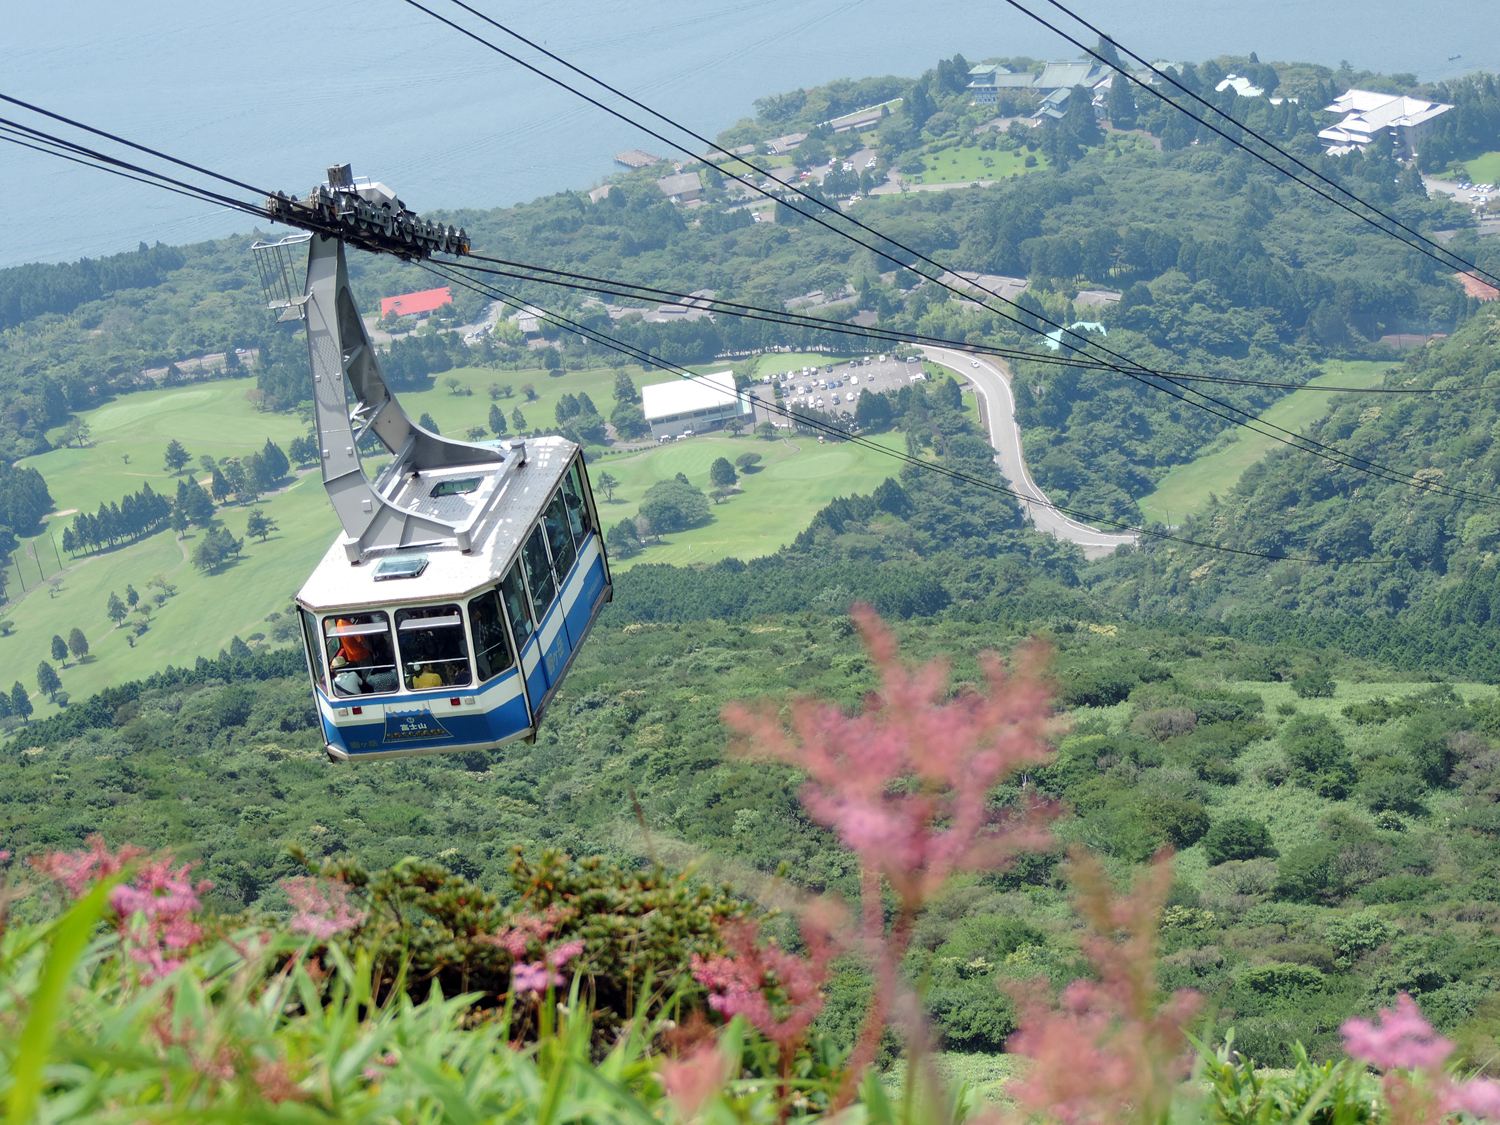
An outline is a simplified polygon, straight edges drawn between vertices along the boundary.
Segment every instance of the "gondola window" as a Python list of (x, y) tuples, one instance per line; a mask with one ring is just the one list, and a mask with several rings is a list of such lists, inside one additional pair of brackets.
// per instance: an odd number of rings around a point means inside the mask
[(388, 618), (384, 611), (330, 616), (323, 620), (325, 647), (335, 695), (344, 697), (395, 691), (398, 684)]
[(580, 468), (576, 462), (570, 468), (563, 481), (562, 492), (565, 499), (567, 512), (572, 529), (575, 541), (580, 543), (593, 530), (589, 510), (582, 493), (578, 478)]
[(476, 671), (481, 682), (487, 681), (509, 669), (514, 661), (508, 641), (499, 598), (496, 591), (489, 590), (469, 602), (470, 625), (474, 643)]
[(457, 604), (397, 610), (397, 631), (408, 690), (470, 685), (472, 679), (462, 618)]
[(556, 581), (549, 558), (542, 526), (537, 526), (529, 536), (523, 548), (522, 555), (528, 583), (533, 597), (536, 617), (539, 621), (545, 614), (553, 599), (556, 589)]
[(557, 575), (560, 581), (567, 576), (576, 557), (576, 551), (562, 495), (559, 491), (549, 506), (544, 517), (544, 523)]
[(511, 623), (517, 647), (524, 646), (531, 636), (535, 628), (520, 570), (517, 565), (512, 565), (503, 580), (501, 586), (501, 594)]

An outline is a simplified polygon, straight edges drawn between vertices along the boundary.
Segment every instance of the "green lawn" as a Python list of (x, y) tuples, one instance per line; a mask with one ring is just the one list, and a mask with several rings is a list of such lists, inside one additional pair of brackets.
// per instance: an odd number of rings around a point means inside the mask
[[(1138, 502), (1147, 520), (1174, 524), (1206, 507), (1211, 495), (1226, 495), (1249, 467), (1282, 443), (1274, 438), (1236, 426), (1211, 445), (1209, 451), (1188, 463), (1178, 466), (1161, 479), (1155, 491)], [(1291, 393), (1268, 408), (1259, 418), (1297, 433), (1328, 412), (1331, 394), (1303, 389)], [(1311, 385), (1325, 384), (1379, 386), (1392, 364), (1383, 361), (1331, 360), (1323, 363), (1324, 373), (1311, 381)]]
[(1500, 151), (1490, 151), (1464, 163), (1469, 179), (1475, 183), (1500, 183)]
[[(556, 378), (539, 369), (518, 371), (473, 367), (452, 369), (439, 375), (432, 390), (400, 393), (402, 405), (414, 419), (428, 412), (445, 435), (462, 438), (470, 427), (486, 427), (491, 403), (488, 388), (493, 384), (512, 387), (513, 397), (494, 400), (503, 410), (512, 434), (511, 412), (519, 407), (530, 431), (556, 432), (556, 405), (563, 394), (587, 393), (603, 416), (607, 418), (614, 407), (613, 388), (618, 368), (578, 369)], [(667, 371), (646, 371), (635, 366), (626, 368), (636, 386), (667, 381), (678, 377)], [(724, 370), (729, 363), (696, 368), (703, 373)], [(530, 384), (538, 398), (528, 403), (523, 388)], [(450, 378), (460, 381), (457, 394), (446, 385)]]
[(753, 375), (758, 379), (765, 376), (799, 369), (806, 366), (824, 366), (840, 364), (848, 361), (849, 357), (818, 353), (771, 353), (757, 357)]
[[(0, 640), (0, 657), (29, 690), (34, 688), (37, 662), (48, 658), (48, 638), (78, 626), (91, 643), (91, 661), (60, 670), (64, 690), (79, 700), (111, 684), (147, 675), (171, 664), (191, 664), (198, 655), (214, 655), (236, 635), (246, 639), (266, 630), (265, 617), (290, 606), (293, 594), (332, 541), (336, 526), (318, 477), (307, 473), (284, 492), (265, 498), (260, 506), (279, 526), (266, 542), (247, 541), (242, 558), (216, 575), (203, 575), (187, 561), (199, 531), (179, 542), (170, 531), (158, 533), (137, 544), (70, 563), (55, 591), (35, 588), (3, 609), (16, 631)], [(114, 628), (105, 613), (110, 592), (123, 596), (129, 583), (146, 598), (148, 581), (159, 575), (178, 587), (178, 593), (152, 614), (150, 629), (130, 648), (125, 630)], [(224, 526), (243, 539), (248, 508), (221, 509)], [(52, 709), (40, 696), (33, 701), (39, 715)]]
[[(712, 507), (712, 519), (707, 525), (670, 536), (632, 559), (613, 563), (621, 571), (639, 562), (710, 563), (729, 557), (748, 559), (769, 554), (791, 542), (819, 509), (837, 496), (870, 491), (897, 469), (895, 461), (870, 449), (843, 443), (819, 444), (814, 436), (769, 441), (749, 436), (700, 436), (640, 453), (605, 456), (591, 460), (590, 471), (595, 480), (606, 471), (621, 482), (611, 503), (595, 485), (601, 520), (606, 528), (636, 515), (642, 496), (649, 486), (681, 472), (694, 484), (710, 492), (709, 467), (720, 455), (733, 462), (741, 453), (756, 452), (764, 457), (760, 472), (740, 476), (740, 492)], [(902, 447), (901, 435), (886, 435), (873, 439), (893, 449)]]
[(993, 180), (1020, 175), (1046, 167), (1046, 158), (1037, 153), (1037, 162), (1031, 169), (1025, 166), (1026, 153), (1002, 149), (984, 149), (976, 145), (962, 145), (922, 154), (925, 171), (918, 175), (905, 177), (915, 183), (968, 183), (981, 180)]
[(101, 502), (115, 501), (146, 484), (171, 497), (177, 481), (163, 466), (164, 447), (175, 437), (193, 456), (192, 468), (203, 453), (218, 458), (249, 455), (259, 449), (268, 437), (282, 446), (310, 429), (295, 414), (260, 413), (247, 397), (254, 388), (254, 379), (244, 378), (127, 395), (81, 416), (91, 431), (91, 446), (56, 449), (21, 462), (41, 471), (59, 511), (96, 509)]

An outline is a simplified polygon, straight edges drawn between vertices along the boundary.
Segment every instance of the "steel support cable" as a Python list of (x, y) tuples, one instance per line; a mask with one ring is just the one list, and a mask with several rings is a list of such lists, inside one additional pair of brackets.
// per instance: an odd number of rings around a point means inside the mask
[[(762, 408), (797, 423), (898, 460), (913, 467), (933, 472), (958, 482), (1007, 496), (1028, 505), (1036, 505), (1091, 524), (1107, 524), (1144, 538), (1173, 542), (1217, 552), (1274, 561), (1290, 561), (1321, 565), (1327, 561), (1311, 557), (1280, 554), (1211, 543), (1091, 513), (1030, 496), (984, 478), (884, 446), (869, 439), (847, 433), (836, 426), (781, 406), (755, 400)], [(490, 285), (443, 268), (453, 263), (420, 262), (415, 264), (443, 279), (517, 309), (529, 308), (550, 322), (646, 365), (678, 375), (687, 380), (706, 384), (705, 378), (678, 364), (672, 363), (574, 320)], [(1343, 561), (1339, 565), (1398, 564), (1405, 560), (1393, 558), (1366, 558)]]
[[(164, 174), (151, 171), (118, 159), (119, 158), (111, 157), (87, 148), (83, 146), (77, 145), (72, 142), (60, 141), (59, 143), (65, 144), (77, 151), (84, 152), (90, 155), (107, 161), (110, 163), (141, 172), (178, 185), (183, 186), (195, 191), (200, 191), (206, 196), (224, 203), (224, 205), (237, 209), (246, 211), (250, 213), (256, 213), (263, 217), (269, 218), (270, 217), (263, 212), (259, 212), (255, 211), (239, 201), (231, 199), (230, 197), (224, 196), (218, 193), (209, 192), (205, 189), (198, 188), (194, 185), (184, 184), (183, 181), (176, 180), (172, 177), (167, 176)], [(1175, 394), (1164, 387), (1157, 387), (1157, 385), (1140, 378), (1132, 372), (1124, 369), (1111, 368), (1138, 380), (1146, 383), (1146, 385), (1154, 387), (1170, 394), (1191, 405), (1197, 406), (1201, 409), (1210, 409), (1179, 394)], [(1430, 482), (1418, 481), (1413, 478), (1412, 483), (1426, 490), (1448, 492), (1450, 491), (1439, 486), (1435, 487)], [(42, 136), (48, 139), (54, 139), (50, 135), (41, 133), (41, 131), (32, 129), (26, 126), (21, 126), (21, 128), (26, 129), (28, 132)], [(180, 161), (175, 158), (167, 157), (172, 161), (179, 164), (194, 167), (198, 167), (195, 165), (189, 165), (190, 162)], [(133, 147), (148, 151), (156, 151), (146, 149), (146, 146), (142, 146), (136, 145), (132, 142), (123, 142)], [(1221, 417), (1224, 417), (1233, 423), (1234, 419), (1224, 415), (1220, 414), (1217, 411), (1209, 410), (1210, 413), (1216, 414)], [(1205, 395), (1200, 392), (1192, 392), (1217, 403), (1219, 400), (1212, 399), (1212, 396)], [(1246, 413), (1231, 406), (1228, 408), (1242, 415), (1253, 418), (1253, 416), (1244, 415)], [(421, 8), (425, 11), (430, 11), (424, 7), (423, 9), (421, 4), (416, 4), (414, 0), (407, 0), (408, 3), (411, 3), (415, 6)], [(1397, 477), (1389, 475), (1383, 475), (1382, 479), (1393, 480), (1399, 479)], [(853, 237), (846, 234), (848, 232), (838, 232), (835, 228), (829, 227), (837, 233), (843, 234), (846, 237)], [(823, 223), (826, 227), (828, 224), (819, 219), (815, 216), (807, 216)], [(435, 17), (442, 21), (442, 22), (451, 24), (451, 21), (447, 21), (440, 16)], [(509, 57), (508, 53), (497, 47), (495, 49), (506, 55)], [(945, 288), (948, 288), (958, 294), (960, 291), (951, 289), (953, 287), (944, 285)], [(211, 172), (207, 174), (213, 175), (217, 178), (226, 179), (225, 177), (220, 177)], [(996, 310), (992, 309), (990, 310), (1000, 315), (1006, 315)], [(1336, 461), (1335, 464), (1342, 464), (1347, 466), (1347, 462), (1340, 462)], [(826, 208), (827, 204), (821, 204), (821, 201), (813, 200), (818, 203)], [(1304, 439), (1310, 441), (1311, 441), (1315, 444), (1322, 444), (1320, 443), (1316, 443), (1314, 439)], [(1049, 323), (1044, 317), (1039, 317), (1042, 321)], [(978, 302), (984, 307), (989, 308), (989, 306), (983, 304), (983, 302)], [(985, 290), (993, 295), (998, 296), (997, 294), (993, 294), (993, 291)], [(932, 263), (936, 266), (941, 267), (939, 263)], [(582, 97), (588, 98), (588, 96), (584, 95), (579, 92)], [(924, 276), (926, 275), (921, 275), (919, 271), (913, 271), (918, 273), (919, 276)], [(888, 240), (899, 246), (899, 243), (894, 243), (894, 240)], [(465, 33), (472, 36), (472, 33), (466, 31)], [(1294, 448), (1301, 448), (1303, 447), (1293, 445)], [(1382, 475), (1382, 474), (1378, 472), (1372, 475)], [(1311, 450), (1303, 450), (1306, 452), (1314, 452)], [(483, 43), (487, 41), (480, 39), (478, 39)], [(960, 293), (960, 295), (969, 296), (966, 294)], [(1171, 379), (1167, 379), (1168, 383), (1172, 381)], [(1280, 427), (1271, 427), (1276, 429), (1280, 429)], [(95, 132), (100, 132), (96, 130), (89, 130)], [(1085, 340), (1086, 344), (1091, 341)], [(939, 281), (938, 284), (945, 284)], [(49, 114), (49, 116), (59, 116)], [(594, 101), (594, 99), (589, 99), (587, 100)], [(559, 81), (555, 79), (551, 79), (554, 81)], [(1264, 431), (1255, 431), (1259, 433)], [(1248, 427), (1249, 428), (1255, 428), (1252, 426)], [(597, 102), (594, 104), (602, 104)], [(661, 139), (665, 141), (665, 137)], [(890, 257), (888, 254), (884, 256)], [(1016, 318), (1008, 318), (1013, 320)], [(1227, 406), (1230, 404), (1222, 404)], [(1267, 435), (1271, 437), (1275, 435)], [(1328, 460), (1332, 458), (1324, 458)], [(455, 27), (458, 25), (451, 25)], [(250, 190), (257, 190), (253, 188)], [(1107, 351), (1110, 349), (1103, 349)], [(550, 78), (552, 76), (546, 76)], [(616, 112), (611, 110), (610, 112)], [(1487, 496), (1485, 499), (1489, 499)], [(480, 38), (476, 36), (475, 38)], [(1004, 300), (1004, 298), (999, 299)], [(1477, 496), (1478, 494), (1473, 494)]]
[[(222, 200), (216, 199), (193, 190), (186, 190), (102, 164), (24, 139), (25, 134), (20, 134), (8, 127), (0, 126), (0, 139), (19, 146), (82, 165), (89, 168), (119, 176), (126, 179), (174, 193), (193, 200), (219, 206), (225, 206)], [(254, 214), (253, 210), (246, 208), (246, 212)]]
[[(1418, 490), (1471, 499), (1480, 503), (1497, 503), (1500, 499), (1482, 493), (1452, 489), (1358, 456), (1268, 422), (1205, 392), (1181, 388), (1223, 409), (1216, 410), (1150, 380), (1155, 377), (1172, 384), (1174, 379), (1144, 366), (1082, 334), (1043, 315), (1030, 312), (991, 289), (976, 283), (974, 288), (1077, 340), (1079, 349), (1093, 348), (1128, 366), (1108, 365), (1110, 369), (1223, 419), (1327, 461)], [(701, 154), (638, 121), (415, 0), (404, 2), (536, 75), (684, 154), (887, 260), (1027, 330), (1041, 332), (1032, 325), (936, 277), (932, 277), (878, 245), (872, 245), (735, 172), (721, 168)], [(720, 145), (645, 104), (460, 0), (451, 0), (458, 7), (690, 137), (802, 197), (942, 273), (952, 273), (946, 266), (905, 244), (878, 231), (742, 157), (736, 157)]]
[(262, 197), (269, 197), (273, 193), (232, 177), (226, 176), (194, 163), (177, 158), (153, 148), (129, 140), (114, 133), (88, 125), (75, 119), (12, 96), (0, 93), (0, 100), (87, 132), (170, 162), (178, 166), (209, 176), (214, 179), (249, 191)]
[[(1189, 88), (1176, 77), (1154, 65), (1124, 46), (1058, 0), (1045, 1), (1108, 43), (1205, 107), (1370, 213), (1366, 214), (1299, 177), (1190, 110), (1149, 83), (1129, 74), (1106, 57), (1016, 0), (1005, 0), (1009, 5), (1172, 107), (1285, 176), (1378, 230), (1446, 267), (1481, 275), (1500, 287), (1500, 278), (1430, 238), (1345, 187)], [(1376, 222), (1371, 213), (1411, 236), (1416, 242)]]
[[(471, 253), (465, 258), (511, 268), (487, 268), (462, 260), (441, 259), (442, 263), (470, 272), (504, 277), (584, 292), (605, 294), (690, 308), (712, 306), (709, 311), (742, 318), (800, 328), (808, 328), (867, 339), (945, 347), (1004, 359), (1099, 371), (1114, 371), (1112, 366), (1101, 361), (970, 342), (895, 329), (854, 324), (790, 310), (783, 310), (707, 297)], [(1441, 393), (1435, 388), (1373, 387), (1304, 384), (1162, 371), (1178, 380), (1263, 388), (1340, 393), (1421, 395)]]
[(247, 204), (234, 198), (122, 159), (1, 116), (0, 125), (10, 126), (12, 130), (106, 164), (160, 181), (162, 186), (170, 185), (184, 193), (195, 193), (196, 196), (232, 209), (270, 219), (269, 213), (262, 208)]
[[(854, 325), (788, 310), (777, 310), (715, 298), (709, 299), (669, 290), (564, 271), (472, 253), (469, 258), (533, 272), (529, 274), (495, 270), (456, 261), (447, 264), (464, 269), (579, 290), (639, 299), (651, 299), (688, 307), (709, 303), (715, 306), (714, 311), (746, 318), (884, 341), (917, 343), (952, 348), (1000, 358), (1092, 370), (1113, 370), (1112, 366), (1100, 361), (1002, 348), (878, 327)], [(231, 201), (227, 197), (195, 187), (185, 189), (31, 143), (6, 137), (14, 143), (194, 199), (233, 207), (258, 218), (274, 221), (274, 217), (263, 208)], [(1275, 389), (1306, 389), (1331, 393), (1392, 394), (1437, 394), (1432, 388), (1367, 388), (1300, 384), (1163, 371), (1176, 379)], [(91, 154), (95, 152), (56, 137), (49, 142)], [(574, 285), (535, 274), (548, 274), (588, 283)], [(24, 126), (0, 127), (0, 132), (19, 131)], [(35, 129), (26, 135), (53, 137)]]

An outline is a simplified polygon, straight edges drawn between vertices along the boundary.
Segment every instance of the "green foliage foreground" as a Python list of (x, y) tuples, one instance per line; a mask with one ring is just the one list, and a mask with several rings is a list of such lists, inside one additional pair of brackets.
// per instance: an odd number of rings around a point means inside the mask
[[(1266, 1074), (1228, 1049), (1190, 1051), (1190, 1031), (1213, 1032), (1197, 990), (1175, 986), (1212, 913), (1183, 903), (1169, 855), (1124, 877), (1077, 844), (1062, 871), (1073, 888), (1072, 918), (1051, 949), (1036, 945), (1040, 932), (1014, 916), (952, 929), (946, 948), (981, 979), (989, 955), (1023, 970), (1002, 985), (1016, 1007), (1005, 1047), (1026, 1063), (1002, 1093), (1014, 1110), (999, 1111), (939, 1077), (928, 1017), (948, 982), (920, 954), (934, 922), (961, 909), (965, 879), (1028, 876), (1022, 855), (1056, 849), (1052, 807), (1019, 778), (1075, 769), (1079, 760), (1052, 750), (1051, 696), (1036, 648), (982, 662), (975, 684), (951, 693), (943, 661), (909, 668), (897, 659), (895, 638), (867, 610), (856, 615), (879, 691), (853, 714), (827, 702), (724, 710), (737, 752), (794, 764), (806, 779), (798, 796), (806, 816), (839, 837), (859, 890), (842, 896), (781, 892), (785, 916), (756, 918), (744, 904), (665, 870), (515, 854), (503, 899), (437, 863), (405, 860), (374, 874), (343, 858), (280, 882), (291, 917), (213, 911), (187, 865), (92, 838), (85, 852), (41, 851), (0, 885), (0, 1092), (11, 1120), (758, 1121), (924, 1122), (1429, 1121), (1500, 1117), (1500, 1082), (1457, 1075), (1447, 1067), (1456, 1045), (1438, 1035), (1403, 988), (1376, 1020), (1345, 1019), (1338, 1032), (1351, 1060), (1315, 1064), (1294, 1044), (1289, 1074)], [(1191, 711), (1157, 686), (1134, 724), (1145, 737), (1173, 739), (1211, 715), (1235, 723), (1251, 701), (1236, 692), (1201, 698)], [(1231, 1000), (1268, 996), (1292, 1009), (1324, 985), (1322, 969), (1287, 959), (1248, 966), (1235, 975)], [(1368, 910), (1330, 921), (1324, 937), (1336, 965), (1351, 966), (1392, 939), (1392, 925)], [(1184, 801), (1156, 803), (1169, 835), (1204, 834)], [(1254, 823), (1224, 821), (1217, 838), (1226, 851), (1264, 847)], [(874, 1066), (894, 1049), (905, 1058), (899, 1087)], [(1382, 1071), (1379, 1095), (1357, 1061)], [(1257, 1041), (1276, 1046), (1262, 1016)]]

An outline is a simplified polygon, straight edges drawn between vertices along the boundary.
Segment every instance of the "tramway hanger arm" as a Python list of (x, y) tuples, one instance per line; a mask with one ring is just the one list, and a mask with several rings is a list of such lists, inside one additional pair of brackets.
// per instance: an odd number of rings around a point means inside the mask
[[(447, 518), (436, 504), (425, 504), (402, 487), (429, 472), (471, 466), (524, 465), (524, 442), (502, 449), (442, 437), (412, 422), (387, 384), (349, 286), (344, 244), (413, 260), (439, 252), (466, 252), (469, 242), (464, 231), (419, 219), (383, 184), (354, 180), (348, 165), (330, 167), (328, 182), (314, 188), (306, 201), (278, 193), (266, 202), (276, 220), (304, 228), (310, 233), (254, 247), (269, 305), (306, 322), (317, 438), (323, 484), (344, 531), (343, 546), (351, 563), (410, 546), (452, 546), (471, 549), (472, 518)], [(360, 440), (372, 433), (393, 456), (393, 462), (372, 483), (361, 462)], [(295, 256), (305, 242), (307, 257), (302, 285), (297, 285)]]

